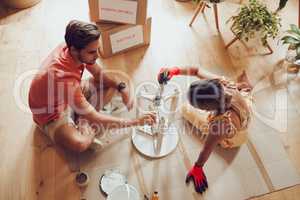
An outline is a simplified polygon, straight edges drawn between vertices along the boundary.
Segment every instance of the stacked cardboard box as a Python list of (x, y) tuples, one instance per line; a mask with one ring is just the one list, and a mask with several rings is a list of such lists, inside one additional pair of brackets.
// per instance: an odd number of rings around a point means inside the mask
[(151, 26), (151, 18), (147, 18), (147, 0), (89, 0), (90, 18), (91, 21), (96, 23), (101, 33), (100, 41), (101, 45), (100, 50), (100, 55), (104, 58), (110, 57), (117, 54), (129, 51), (129, 50), (148, 45), (150, 44)]

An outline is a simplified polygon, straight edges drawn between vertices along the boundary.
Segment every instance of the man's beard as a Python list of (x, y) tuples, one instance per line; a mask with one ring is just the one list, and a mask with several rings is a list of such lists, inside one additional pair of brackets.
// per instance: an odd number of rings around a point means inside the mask
[(91, 62), (88, 62), (84, 61), (84, 60), (81, 55), (82, 54), (79, 54), (78, 59), (81, 63), (92, 65), (96, 63), (96, 60)]

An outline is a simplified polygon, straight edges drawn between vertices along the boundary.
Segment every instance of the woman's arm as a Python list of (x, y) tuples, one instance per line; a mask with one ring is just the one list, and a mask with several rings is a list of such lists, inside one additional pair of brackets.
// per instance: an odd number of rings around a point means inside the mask
[(207, 71), (199, 68), (197, 67), (185, 67), (180, 69), (181, 75), (186, 75), (195, 76), (201, 79), (219, 79), (222, 77)]
[(196, 191), (201, 193), (205, 191), (208, 187), (207, 179), (203, 169), (203, 167), (212, 152), (219, 142), (225, 137), (223, 133), (224, 133), (224, 129), (223, 128), (227, 126), (224, 124), (225, 126), (223, 127), (222, 120), (215, 120), (214, 122), (209, 124), (209, 133), (208, 138), (207, 138), (203, 149), (194, 165), (189, 171), (186, 178), (186, 183), (187, 183), (191, 180), (193, 180), (195, 187)]
[(232, 127), (229, 121), (229, 119), (225, 118), (220, 118), (222, 119), (218, 119), (211, 121), (213, 122), (209, 122), (209, 132), (208, 137), (207, 137), (205, 142), (204, 147), (200, 153), (198, 158), (196, 162), (194, 163), (198, 166), (199, 166), (203, 167), (210, 155), (217, 145), (220, 142), (227, 137), (228, 134), (231, 133), (232, 129)]
[(222, 77), (206, 71), (197, 67), (190, 66), (192, 67), (184, 67), (178, 68), (180, 67), (162, 68), (160, 71), (158, 77), (159, 82), (165, 82), (169, 80), (174, 76), (179, 75), (189, 76), (193, 76), (197, 77), (201, 79), (221, 79)]
[(195, 161), (196, 166), (203, 167), (206, 162), (208, 159), (210, 155), (217, 145), (224, 137), (223, 136), (218, 134), (214, 134), (210, 133), (207, 137), (205, 142), (204, 147), (200, 153), (196, 162)]

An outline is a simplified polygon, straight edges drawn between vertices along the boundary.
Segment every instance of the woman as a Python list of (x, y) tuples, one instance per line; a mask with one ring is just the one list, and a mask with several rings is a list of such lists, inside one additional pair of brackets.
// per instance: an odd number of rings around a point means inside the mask
[(174, 68), (163, 68), (158, 75), (158, 80), (160, 84), (166, 84), (174, 75), (187, 75), (199, 77), (200, 80), (193, 82), (190, 86), (187, 94), (188, 100), (190, 105), (185, 105), (183, 111), (183, 117), (189, 121), (189, 118), (186, 112), (192, 112), (196, 113), (198, 109), (208, 111), (209, 114), (206, 120), (206, 125), (201, 131), (208, 134), (203, 149), (200, 153), (198, 158), (193, 167), (188, 173), (186, 180), (186, 184), (192, 179), (194, 183), (196, 191), (202, 193), (208, 188), (207, 180), (203, 168), (211, 153), (218, 144), (225, 148), (231, 148), (239, 146), (247, 140), (247, 132), (246, 132), (250, 119), (251, 112), (248, 103), (252, 87), (246, 74), (245, 71), (238, 77), (236, 82), (232, 82), (222, 77), (202, 72), (197, 68), (193, 67), (183, 68), (172, 67)]

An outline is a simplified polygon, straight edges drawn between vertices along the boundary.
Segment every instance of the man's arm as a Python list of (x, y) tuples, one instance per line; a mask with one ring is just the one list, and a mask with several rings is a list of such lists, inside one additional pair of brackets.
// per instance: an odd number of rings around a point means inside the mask
[[(104, 88), (114, 88), (120, 92), (123, 102), (126, 106), (128, 110), (132, 109), (133, 105), (133, 98), (131, 92), (130, 87), (126, 86), (126, 84), (121, 85), (121, 82), (116, 81), (107, 76), (102, 70), (100, 66), (97, 64), (93, 64), (95, 65), (88, 65), (87, 68), (90, 73), (94, 76), (94, 80), (96, 81), (96, 87), (100, 88), (103, 85)], [(121, 87), (121, 88), (119, 87), (120, 85)]]
[(107, 88), (109, 87), (117, 89), (119, 84), (118, 82), (114, 80), (109, 77), (104, 73), (103, 72), (100, 66), (96, 63), (93, 65), (87, 65), (86, 67), (89, 72), (93, 75), (94, 79), (99, 84), (95, 84), (99, 86), (99, 87), (103, 84), (104, 87)]
[(88, 102), (82, 93), (82, 92), (79, 86), (74, 90), (73, 95), (73, 100), (70, 104), (71, 108), (78, 114), (82, 116), (90, 122), (95, 124), (100, 125), (104, 128), (123, 128), (125, 127), (141, 125), (145, 123), (152, 124), (155, 122), (155, 118), (154, 114), (149, 114), (137, 119), (128, 119), (115, 117), (97, 112), (93, 106)]
[(74, 111), (92, 123), (101, 125), (104, 128), (108, 128), (109, 126), (113, 126), (124, 127), (133, 126), (137, 124), (137, 120), (125, 119), (119, 118), (107, 115), (97, 112), (93, 106), (86, 100), (79, 87), (78, 87), (74, 93), (74, 102), (72, 102), (71, 106)]

